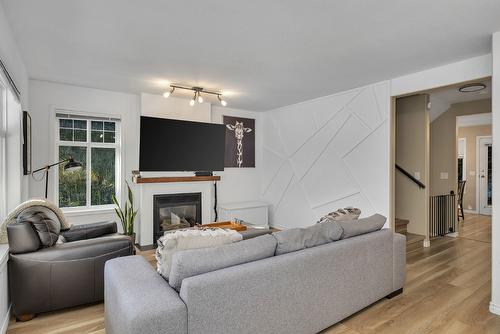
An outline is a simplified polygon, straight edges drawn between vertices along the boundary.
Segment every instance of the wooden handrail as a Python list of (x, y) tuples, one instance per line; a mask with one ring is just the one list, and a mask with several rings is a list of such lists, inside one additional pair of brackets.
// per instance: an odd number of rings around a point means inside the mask
[(400, 166), (397, 164), (395, 164), (396, 169), (406, 176), (412, 181), (418, 185), (420, 189), (425, 189), (425, 185), (408, 172)]

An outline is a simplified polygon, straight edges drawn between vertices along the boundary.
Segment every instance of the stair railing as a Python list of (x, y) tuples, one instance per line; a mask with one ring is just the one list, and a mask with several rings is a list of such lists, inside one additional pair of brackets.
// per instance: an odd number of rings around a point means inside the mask
[(395, 164), (395, 168), (412, 181), (420, 187), (418, 188), (425, 189), (425, 185), (420, 181), (417, 179), (410, 173), (397, 164)]

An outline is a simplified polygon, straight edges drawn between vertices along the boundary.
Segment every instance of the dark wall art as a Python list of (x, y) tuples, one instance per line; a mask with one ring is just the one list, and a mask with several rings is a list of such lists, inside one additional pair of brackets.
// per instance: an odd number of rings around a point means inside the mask
[(225, 167), (234, 167), (238, 168), (249, 167), (255, 167), (255, 119), (227, 116), (223, 116), (223, 123), (226, 127), (225, 148)]

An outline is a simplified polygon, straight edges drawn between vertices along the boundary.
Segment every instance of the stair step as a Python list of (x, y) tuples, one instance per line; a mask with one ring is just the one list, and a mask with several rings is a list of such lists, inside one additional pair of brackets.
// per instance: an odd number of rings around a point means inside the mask
[(396, 233), (400, 233), (406, 235), (407, 233), (407, 225), (409, 224), (409, 220), (396, 218), (395, 221), (395, 231)]

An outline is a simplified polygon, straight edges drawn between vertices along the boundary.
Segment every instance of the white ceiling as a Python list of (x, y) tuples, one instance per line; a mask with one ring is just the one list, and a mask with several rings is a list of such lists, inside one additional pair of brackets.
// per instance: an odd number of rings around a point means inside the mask
[(452, 104), (487, 99), (491, 99), (491, 79), (486, 79), (484, 80), (474, 81), (478, 83), (482, 83), (487, 86), (485, 89), (478, 92), (469, 92), (463, 93), (458, 91), (462, 84), (440, 88), (429, 91), (431, 105), (430, 114), (430, 118), (431, 122), (438, 118), (443, 113), (449, 109)]
[(41, 79), (119, 91), (161, 93), (166, 81), (228, 91), (230, 106), (253, 110), (266, 110), (463, 59), (489, 53), (492, 33), (500, 29), (500, 0), (426, 0), (412, 1), (390, 0), (311, 1), (287, 0), (210, 0), (204, 1), (126, 0), (0, 0), (6, 11), (31, 78)]

